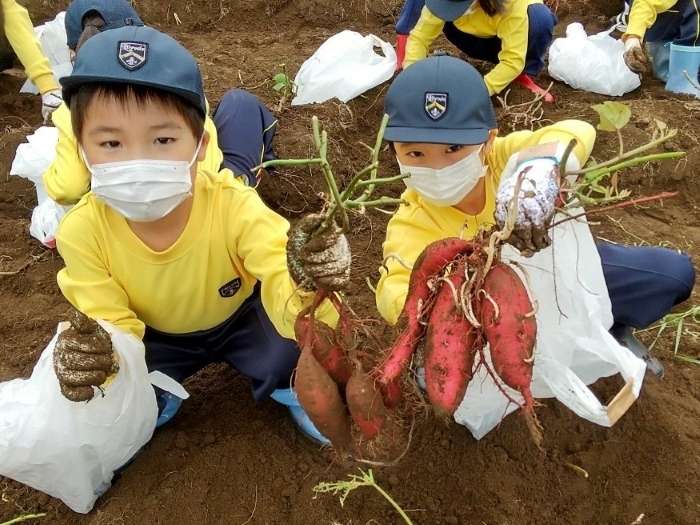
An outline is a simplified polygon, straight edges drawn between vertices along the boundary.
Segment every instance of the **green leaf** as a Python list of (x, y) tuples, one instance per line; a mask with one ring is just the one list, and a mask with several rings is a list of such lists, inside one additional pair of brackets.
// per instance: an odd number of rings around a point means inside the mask
[(282, 83), (278, 83), (273, 86), (273, 90), (277, 91), (278, 92), (282, 90), (282, 89), (286, 87), (286, 84)]
[(286, 85), (289, 83), (289, 78), (283, 73), (278, 73), (273, 77), (273, 81), (277, 84), (281, 84)]
[(597, 112), (600, 118), (600, 122), (597, 126), (599, 130), (612, 132), (624, 128), (628, 123), (631, 117), (631, 109), (626, 104), (612, 101), (607, 101), (601, 104), (591, 106), (593, 110)]

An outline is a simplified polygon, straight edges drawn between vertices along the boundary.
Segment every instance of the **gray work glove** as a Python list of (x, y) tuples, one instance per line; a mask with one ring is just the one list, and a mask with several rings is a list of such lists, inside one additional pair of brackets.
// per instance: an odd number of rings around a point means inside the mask
[(328, 291), (339, 291), (344, 289), (349, 282), (350, 275), (351, 255), (350, 247), (346, 237), (335, 223), (322, 232), (317, 232), (325, 216), (312, 214), (304, 217), (295, 224), (290, 231), (287, 247), (287, 262), (290, 274), (293, 280), (304, 289), (310, 291), (321, 289)]
[[(519, 176), (523, 175), (517, 206), (517, 217), (513, 231), (507, 242), (519, 250), (522, 255), (528, 257), (551, 244), (548, 230), (556, 210), (560, 181), (559, 164), (566, 146), (557, 142), (553, 142), (532, 147), (511, 156), (503, 172), (496, 198), (495, 218), (498, 225), (502, 229), (507, 221), (507, 212), (513, 197)], [(567, 172), (579, 169), (579, 162), (572, 152), (567, 163)]]
[(109, 334), (96, 322), (75, 309), (70, 316), (71, 327), (59, 334), (54, 353), (54, 369), (60, 385), (62, 394), (69, 400), (77, 402), (91, 400), (94, 394), (93, 386), (101, 386), (109, 376), (118, 371)]

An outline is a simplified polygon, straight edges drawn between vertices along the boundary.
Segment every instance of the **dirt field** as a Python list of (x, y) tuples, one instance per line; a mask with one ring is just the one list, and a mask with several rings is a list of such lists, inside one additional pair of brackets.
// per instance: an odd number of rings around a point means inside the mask
[[(418, 524), (511, 525), (546, 524), (655, 525), (700, 523), (700, 367), (673, 360), (671, 335), (663, 336), (654, 350), (668, 370), (663, 381), (648, 377), (639, 400), (612, 430), (581, 420), (556, 401), (545, 401), (538, 412), (545, 429), (545, 456), (532, 445), (521, 418), (511, 416), (479, 443), (463, 427), (444, 425), (430, 418), (418, 422), (410, 451), (398, 467), (375, 470), (376, 477)], [(224, 366), (208, 368), (186, 384), (192, 395), (173, 424), (156, 433), (151, 443), (87, 516), (75, 514), (57, 500), (0, 477), (0, 522), (31, 511), (48, 513), (39, 523), (64, 524), (392, 524), (400, 521), (382, 498), (367, 488), (352, 494), (342, 509), (333, 496), (312, 497), (315, 483), (340, 479), (356, 469), (331, 463), (327, 454), (300, 435), (282, 407), (271, 401), (254, 405), (246, 380)], [(400, 3), (395, 0), (332, 2), (326, 0), (218, 1), (199, 0), (135, 1), (145, 20), (178, 37), (200, 61), (210, 102), (215, 103), (229, 87), (249, 89), (274, 108), (278, 103), (270, 78), (285, 64), (290, 74), (328, 37), (345, 27), (393, 39), (393, 22)], [(54, 278), (63, 263), (55, 252), (45, 250), (27, 234), (35, 190), (28, 182), (7, 175), (16, 147), (39, 121), (39, 98), (16, 95), (22, 80), (0, 74), (0, 271), (10, 271), (32, 262), (16, 275), (0, 276), (0, 381), (27, 376), (68, 308)], [(625, 132), (629, 146), (644, 142), (655, 116), (681, 130), (673, 145), (688, 152), (687, 160), (663, 166), (651, 165), (624, 176), (621, 183), (637, 196), (678, 189), (682, 196), (667, 202), (598, 215), (597, 235), (619, 242), (670, 246), (685, 250), (700, 261), (700, 189), (693, 170), (700, 157), (700, 102), (666, 93), (659, 82), (646, 79), (642, 88), (624, 98), (633, 109), (633, 122)], [(310, 150), (309, 127), (311, 114), (318, 114), (330, 132), (332, 157), (338, 173), (346, 176), (368, 160), (360, 141), (371, 141), (381, 116), (384, 85), (345, 105), (333, 101), (313, 108), (276, 110), (281, 123), (275, 147), (280, 157), (303, 156)], [(378, 213), (353, 218), (354, 287), (351, 304), (365, 315), (375, 316), (373, 297), (363, 281), (379, 264), (386, 217)], [(264, 182), (260, 192), (271, 207), (290, 219), (319, 209), (323, 181), (302, 172), (283, 171)], [(590, 106), (606, 98), (555, 85), (556, 105), (545, 108), (546, 119), (578, 118), (597, 122)], [(582, 20), (589, 30), (603, 28), (615, 10), (608, 1), (562, 0), (560, 34), (568, 21)], [(64, 7), (65, 0), (24, 0), (38, 23)], [(600, 133), (594, 157), (609, 158), (617, 149), (616, 135)], [(699, 341), (685, 338), (682, 351), (697, 358), (700, 353)], [(613, 381), (596, 388), (604, 400), (614, 393)], [(395, 164), (386, 153), (382, 169), (395, 174)], [(587, 480), (563, 463), (577, 464), (589, 473)]]

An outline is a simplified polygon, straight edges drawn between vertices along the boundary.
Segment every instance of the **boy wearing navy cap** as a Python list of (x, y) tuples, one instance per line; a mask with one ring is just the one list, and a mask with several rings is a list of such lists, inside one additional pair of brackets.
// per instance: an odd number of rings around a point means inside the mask
[[(210, 137), (203, 163), (214, 173), (223, 167), (230, 169), (247, 184), (256, 186), (258, 174), (252, 168), (273, 157), (272, 142), (275, 134), (277, 121), (263, 104), (253, 95), (243, 90), (232, 89), (222, 97), (213, 119), (206, 117), (205, 128)], [(90, 190), (90, 173), (78, 154), (78, 145), (72, 130), (70, 112), (67, 106), (63, 103), (53, 115), (52, 120), (58, 131), (58, 139), (55, 158), (43, 175), (43, 183), (48, 195), (60, 204), (71, 205), (79, 201), (82, 196)], [(141, 19), (127, 0), (75, 0), (67, 7), (65, 21), (68, 46), (74, 54), (89, 39), (102, 32), (127, 26), (143, 26)]]
[[(252, 380), (254, 398), (263, 400), (277, 389), (287, 389), (298, 355), (292, 326), (297, 313), (312, 300), (308, 293), (299, 292), (299, 285), (337, 289), (349, 278), (350, 255), (346, 238), (331, 230), (314, 248), (289, 246), (290, 258), (303, 264), (291, 277), (287, 267), (287, 221), (266, 207), (254, 190), (235, 178), (228, 168), (214, 173), (203, 161), (210, 138), (204, 127), (206, 105), (199, 69), (193, 57), (176, 40), (151, 28), (129, 26), (100, 33), (87, 41), (78, 53), (72, 75), (61, 80), (81, 154), (91, 175), (91, 191), (64, 217), (57, 235), (57, 246), (66, 266), (58, 274), (59, 288), (70, 303), (89, 318), (105, 320), (144, 341), (147, 365), (181, 382), (211, 362), (227, 362)], [(92, 398), (92, 385), (100, 385), (110, 371), (107, 360), (94, 358), (99, 349), (83, 348), (64, 332), (59, 338), (55, 353), (57, 374), (64, 395), (74, 401)], [(323, 303), (318, 315), (332, 325), (338, 319), (331, 305)], [(160, 416), (170, 417), (179, 403), (168, 398)], [(313, 228), (319, 221), (301, 221), (302, 228)]]
[[(377, 287), (376, 301), (380, 313), (391, 324), (396, 324), (407, 295), (410, 272), (399, 260), (411, 264), (428, 244), (443, 238), (457, 236), (472, 238), (481, 228), (504, 224), (507, 206), (513, 197), (516, 174), (525, 173), (518, 201), (518, 220), (509, 242), (526, 256), (548, 246), (551, 242), (547, 231), (555, 212), (555, 202), (559, 194), (559, 180), (555, 170), (570, 139), (576, 139), (577, 144), (568, 160), (567, 171), (575, 170), (586, 163), (595, 142), (595, 129), (586, 122), (567, 120), (534, 131), (520, 131), (498, 138), (496, 118), (484, 80), (472, 66), (454, 57), (440, 56), (420, 61), (400, 74), (387, 92), (384, 109), (390, 118), (384, 138), (392, 142), (401, 171), (412, 175), (404, 181), (408, 188), (401, 197), (406, 201), (388, 223), (384, 251), (388, 262)], [(632, 335), (631, 329), (647, 326), (667, 313), (672, 307), (688, 298), (694, 285), (694, 268), (688, 256), (663, 248), (597, 244), (612, 307), (614, 323), (611, 331), (621, 342), (647, 361), (648, 368), (660, 375), (663, 369)]]

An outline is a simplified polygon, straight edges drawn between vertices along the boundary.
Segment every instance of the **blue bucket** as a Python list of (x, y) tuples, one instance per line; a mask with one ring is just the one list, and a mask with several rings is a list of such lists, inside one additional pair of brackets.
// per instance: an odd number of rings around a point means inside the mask
[(272, 392), (270, 396), (272, 399), (288, 408), (295, 423), (304, 434), (314, 440), (324, 445), (331, 445), (330, 440), (323, 435), (315, 426), (301, 406), (293, 389), (290, 388), (286, 389), (278, 389)]
[(689, 94), (700, 98), (700, 90), (698, 86), (698, 72), (700, 69), (700, 47), (670, 44), (669, 76), (666, 85), (666, 89), (671, 92)]

